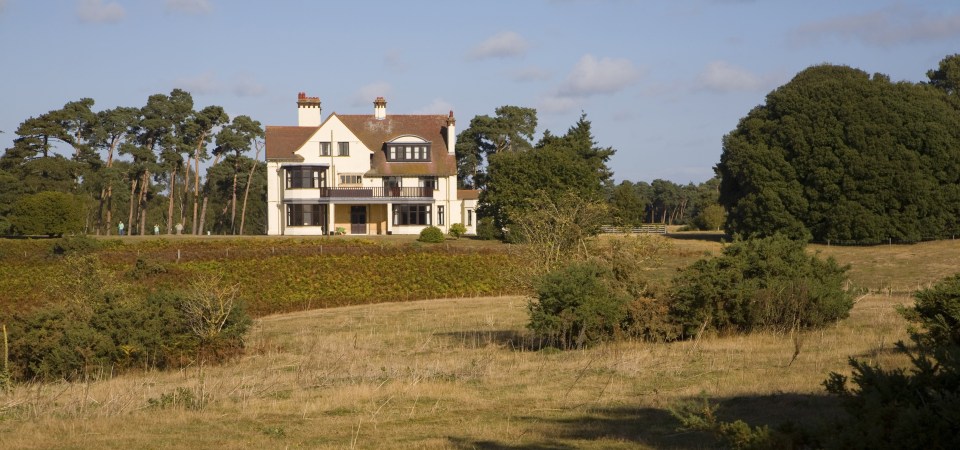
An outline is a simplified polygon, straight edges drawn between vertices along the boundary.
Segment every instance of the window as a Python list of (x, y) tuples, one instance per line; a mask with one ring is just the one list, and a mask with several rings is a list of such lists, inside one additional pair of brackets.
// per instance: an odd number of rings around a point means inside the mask
[(438, 225), (444, 225), (444, 206), (438, 206)]
[(469, 209), (467, 211), (467, 226), (472, 226), (473, 224), (473, 210)]
[(429, 188), (435, 190), (437, 189), (438, 182), (436, 177), (422, 177), (419, 179), (420, 187)]
[(286, 178), (286, 189), (300, 189), (325, 187), (326, 166), (292, 166), (285, 168)]
[(431, 205), (395, 205), (394, 210), (393, 225), (430, 225)]
[(402, 177), (383, 177), (384, 188), (398, 188), (402, 187)]
[(339, 142), (338, 145), (338, 156), (349, 156), (349, 142)]
[(330, 142), (319, 142), (319, 155), (322, 156), (330, 156), (331, 147)]
[(387, 144), (387, 156), (389, 161), (412, 161), (416, 162), (421, 161), (430, 161), (430, 144), (423, 143), (417, 144)]
[(341, 174), (339, 177), (341, 185), (361, 185), (362, 175), (345, 174)]
[(287, 225), (292, 227), (303, 226), (324, 226), (325, 222), (326, 210), (325, 205), (317, 204), (291, 204), (287, 206)]

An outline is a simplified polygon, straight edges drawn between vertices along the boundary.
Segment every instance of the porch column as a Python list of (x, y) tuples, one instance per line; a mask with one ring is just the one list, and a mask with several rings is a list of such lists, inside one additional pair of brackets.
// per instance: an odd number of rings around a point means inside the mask
[(334, 228), (333, 229), (334, 223), (334, 212), (335, 208), (333, 203), (327, 203), (327, 216), (326, 221), (325, 234), (329, 236), (331, 232)]
[(387, 203), (386, 220), (386, 233), (388, 234), (392, 234), (392, 219), (393, 215), (392, 210), (392, 203)]

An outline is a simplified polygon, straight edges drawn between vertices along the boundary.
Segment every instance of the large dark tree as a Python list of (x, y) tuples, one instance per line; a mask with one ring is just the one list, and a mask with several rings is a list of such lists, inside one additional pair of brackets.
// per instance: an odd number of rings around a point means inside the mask
[(520, 152), (529, 150), (533, 147), (532, 143), (537, 123), (536, 109), (507, 105), (499, 107), (495, 110), (495, 117), (484, 115), (474, 117), (471, 121), (469, 127), (459, 134), (457, 139), (456, 154), (458, 169), (458, 179), (463, 187), (478, 188), (483, 186), (485, 161), (492, 155), (505, 152)]
[(799, 238), (840, 241), (877, 242), (943, 237), (956, 232), (960, 201), (960, 117), (944, 90), (925, 84), (903, 82), (893, 83), (883, 74), (872, 75), (846, 66), (820, 65), (801, 71), (792, 81), (768, 94), (765, 103), (753, 109), (724, 140), (721, 160), (716, 169), (721, 179), (719, 201), (727, 210), (727, 232), (765, 236), (780, 232)]
[(556, 203), (561, 202), (563, 197), (571, 193), (587, 200), (603, 200), (604, 186), (611, 174), (606, 164), (614, 149), (597, 147), (592, 134), (590, 122), (583, 116), (564, 136), (554, 136), (547, 131), (534, 148), (524, 151), (501, 151), (490, 156), (486, 186), (480, 197), (480, 214), (494, 219), (495, 226), (509, 228), (512, 215), (522, 214), (531, 199), (544, 196)]

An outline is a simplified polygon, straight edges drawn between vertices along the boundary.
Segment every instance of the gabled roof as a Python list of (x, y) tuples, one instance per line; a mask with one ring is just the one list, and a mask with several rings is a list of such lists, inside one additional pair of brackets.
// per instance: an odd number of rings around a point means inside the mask
[(298, 161), (302, 162), (303, 158), (295, 154), (321, 127), (277, 126), (267, 126), (265, 134), (266, 161)]
[[(366, 146), (374, 152), (371, 159), (371, 168), (366, 176), (449, 176), (457, 173), (455, 156), (448, 154), (446, 138), (447, 115), (391, 115), (379, 120), (372, 115), (336, 115)], [(431, 142), (431, 162), (390, 162), (386, 161), (385, 143), (403, 135), (415, 135)]]

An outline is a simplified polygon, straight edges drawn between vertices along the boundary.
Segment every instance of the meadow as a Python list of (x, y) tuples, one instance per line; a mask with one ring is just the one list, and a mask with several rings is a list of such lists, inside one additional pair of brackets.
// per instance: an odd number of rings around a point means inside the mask
[[(526, 336), (526, 297), (508, 296), (422, 300), (348, 306), (259, 317), (247, 339), (247, 355), (221, 366), (194, 365), (177, 371), (129, 373), (100, 381), (17, 385), (0, 397), (0, 448), (17, 448), (701, 448), (716, 446), (713, 436), (679, 430), (669, 408), (705, 397), (719, 404), (721, 418), (742, 418), (752, 424), (776, 424), (789, 420), (810, 424), (830, 419), (838, 413), (837, 400), (825, 395), (821, 383), (831, 371), (847, 373), (847, 357), (854, 356), (889, 367), (906, 366), (906, 359), (892, 350), (895, 341), (906, 338), (905, 324), (893, 307), (911, 302), (911, 293), (960, 267), (960, 242), (944, 241), (905, 246), (859, 247), (810, 246), (813, 251), (851, 265), (851, 283), (865, 289), (847, 320), (801, 336), (767, 333), (731, 337), (705, 336), (695, 341), (670, 343), (616, 342), (576, 351), (534, 350)], [(677, 268), (721, 247), (716, 236), (682, 236), (670, 239), (672, 246), (663, 266), (650, 272), (652, 279), (666, 279)]]

